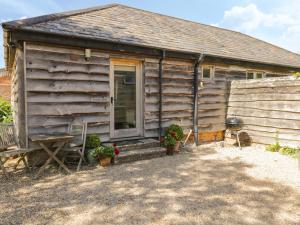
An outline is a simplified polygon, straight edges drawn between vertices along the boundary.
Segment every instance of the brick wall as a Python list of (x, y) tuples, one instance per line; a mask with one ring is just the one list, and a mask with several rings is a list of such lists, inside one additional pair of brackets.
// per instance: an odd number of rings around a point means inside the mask
[(7, 100), (8, 101), (10, 101), (11, 97), (11, 86), (10, 77), (0, 77), (0, 97), (1, 97)]

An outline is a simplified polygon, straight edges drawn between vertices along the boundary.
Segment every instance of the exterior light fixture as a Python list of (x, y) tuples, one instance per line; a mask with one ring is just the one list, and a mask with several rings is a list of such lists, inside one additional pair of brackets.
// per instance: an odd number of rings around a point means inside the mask
[(90, 61), (89, 60), (91, 57), (91, 49), (85, 49), (85, 57), (86, 61)]

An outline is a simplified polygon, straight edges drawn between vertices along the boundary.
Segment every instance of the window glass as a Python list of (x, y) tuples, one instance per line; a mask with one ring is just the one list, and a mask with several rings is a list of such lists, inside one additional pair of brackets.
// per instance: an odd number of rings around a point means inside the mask
[(123, 66), (115, 65), (114, 70), (114, 123), (115, 121), (114, 128), (116, 130), (125, 129), (136, 128), (136, 66)]
[(247, 79), (254, 79), (254, 73), (252, 72), (248, 72), (247, 75)]
[(211, 69), (209, 68), (203, 68), (203, 78), (211, 78)]
[(263, 78), (263, 74), (261, 73), (256, 73), (256, 79), (262, 79)]

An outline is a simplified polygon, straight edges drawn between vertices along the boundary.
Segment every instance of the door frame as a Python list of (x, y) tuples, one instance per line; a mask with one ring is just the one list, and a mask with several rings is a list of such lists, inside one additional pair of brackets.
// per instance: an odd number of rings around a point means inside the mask
[[(127, 59), (111, 58), (110, 61), (110, 72), (109, 76), (110, 76), (109, 82), (110, 90), (110, 100), (109, 98), (110, 104), (110, 138), (113, 139), (125, 138), (140, 137), (143, 135), (143, 90), (142, 86), (143, 82), (142, 69), (142, 61), (136, 60)], [(129, 66), (136, 66), (136, 128), (126, 129), (122, 129), (118, 131), (114, 129), (114, 102), (115, 102), (114, 97), (114, 65)], [(111, 98), (113, 98), (113, 102), (112, 104)]]

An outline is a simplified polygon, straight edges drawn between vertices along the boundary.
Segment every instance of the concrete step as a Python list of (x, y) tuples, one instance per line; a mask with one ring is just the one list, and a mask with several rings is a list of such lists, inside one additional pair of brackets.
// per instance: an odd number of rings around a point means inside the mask
[(119, 155), (115, 158), (115, 162), (116, 164), (127, 163), (142, 160), (161, 157), (166, 155), (166, 149), (161, 147), (156, 147), (152, 148), (136, 149), (135, 150), (131, 149), (130, 151), (121, 151)]
[(160, 142), (158, 140), (152, 139), (140, 139), (138, 140), (126, 141), (116, 142), (117, 146), (120, 150), (121, 152), (125, 151), (129, 151), (139, 149), (153, 148), (158, 147), (160, 146)]

